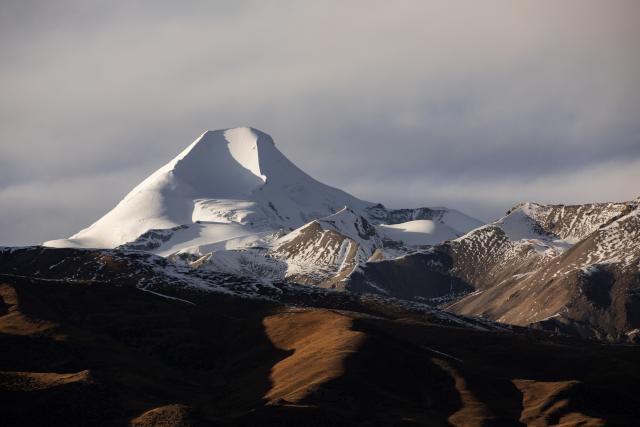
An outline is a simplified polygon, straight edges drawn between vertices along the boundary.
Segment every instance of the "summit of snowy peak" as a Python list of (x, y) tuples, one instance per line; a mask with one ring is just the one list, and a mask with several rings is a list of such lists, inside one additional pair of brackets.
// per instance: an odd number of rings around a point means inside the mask
[(233, 142), (243, 144), (268, 143), (272, 145), (275, 145), (273, 138), (268, 134), (256, 128), (245, 126), (240, 127), (212, 130), (207, 130), (195, 141), (198, 143), (216, 143), (225, 142), (229, 143)]
[(533, 209), (534, 210), (543, 206), (537, 203), (529, 201), (524, 201), (526, 202), (520, 202), (515, 205), (509, 209), (507, 210), (506, 215), (509, 215), (516, 211), (523, 211), (525, 214), (529, 212)]
[(205, 132), (167, 165), (172, 170), (180, 176), (183, 174), (188, 181), (191, 174), (200, 182), (214, 177), (209, 175), (216, 174), (215, 178), (221, 178), (222, 173), (226, 175), (226, 180), (238, 179), (246, 182), (246, 178), (233, 175), (245, 175), (241, 170), (240, 174), (232, 172), (233, 168), (240, 166), (245, 169), (264, 182), (266, 178), (262, 172), (260, 158), (262, 150), (269, 150), (275, 147), (273, 140), (268, 134), (250, 127), (235, 128), (218, 130), (209, 130)]

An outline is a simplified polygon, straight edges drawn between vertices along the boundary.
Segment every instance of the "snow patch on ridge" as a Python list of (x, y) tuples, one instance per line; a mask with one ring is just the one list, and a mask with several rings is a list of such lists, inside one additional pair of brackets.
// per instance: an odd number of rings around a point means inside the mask
[(408, 245), (433, 245), (443, 241), (456, 238), (461, 234), (446, 224), (431, 220), (416, 220), (398, 224), (388, 225), (381, 224), (378, 228), (382, 234), (393, 240), (400, 241)]

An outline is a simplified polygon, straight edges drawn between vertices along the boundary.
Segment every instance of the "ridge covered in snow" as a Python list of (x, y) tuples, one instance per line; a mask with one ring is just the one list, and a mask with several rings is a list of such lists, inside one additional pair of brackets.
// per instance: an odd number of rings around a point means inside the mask
[[(345, 289), (363, 292), (376, 292), (440, 304), (458, 314), (481, 316), (496, 321), (519, 325), (535, 325), (547, 329), (606, 339), (622, 340), (639, 326), (637, 317), (638, 273), (640, 254), (637, 243), (640, 234), (639, 205), (638, 200), (618, 203), (595, 203), (579, 205), (543, 205), (535, 203), (522, 203), (509, 210), (505, 216), (489, 224), (479, 227), (456, 239), (446, 241), (401, 257), (381, 261), (370, 259), (349, 276)], [(420, 222), (413, 227), (424, 226)]]

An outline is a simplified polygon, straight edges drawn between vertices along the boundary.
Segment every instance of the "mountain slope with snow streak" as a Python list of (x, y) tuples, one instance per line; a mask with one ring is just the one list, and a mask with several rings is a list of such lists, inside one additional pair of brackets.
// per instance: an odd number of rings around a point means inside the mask
[(340, 282), (350, 274), (357, 265), (364, 262), (372, 256), (375, 250), (383, 248), (383, 242), (376, 230), (364, 217), (346, 207), (336, 214), (314, 221), (290, 233), (277, 241), (274, 250), (274, 255), (287, 262), (288, 266), (286, 276), (288, 280), (334, 288), (340, 288)]

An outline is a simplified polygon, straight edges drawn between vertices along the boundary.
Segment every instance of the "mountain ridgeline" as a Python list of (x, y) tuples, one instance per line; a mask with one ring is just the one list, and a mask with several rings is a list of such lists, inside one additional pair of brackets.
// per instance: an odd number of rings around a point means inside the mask
[(638, 200), (619, 203), (597, 203), (581, 205), (543, 205), (525, 202), (510, 209), (504, 217), (486, 225), (456, 210), (444, 208), (389, 209), (379, 203), (367, 202), (315, 180), (289, 161), (277, 148), (271, 136), (251, 127), (206, 132), (175, 158), (135, 187), (116, 207), (92, 225), (67, 239), (45, 242), (45, 246), (137, 250), (163, 256), (170, 261), (213, 274), (224, 273), (265, 282), (286, 282), (361, 293), (373, 293), (423, 302), (468, 316), (480, 316), (494, 321), (613, 341), (636, 341), (640, 327), (638, 277), (640, 260)]

